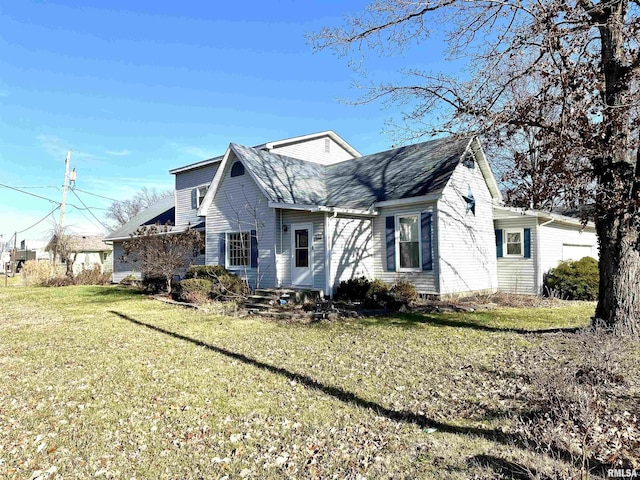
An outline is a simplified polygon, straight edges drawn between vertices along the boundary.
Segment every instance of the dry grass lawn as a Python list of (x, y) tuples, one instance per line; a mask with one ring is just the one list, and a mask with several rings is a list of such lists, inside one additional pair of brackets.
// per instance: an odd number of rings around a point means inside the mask
[(569, 333), (527, 333), (533, 330), (587, 325), (594, 304), (565, 302), (562, 306), (534, 309), (506, 308), (488, 312), (370, 318), (308, 325), (284, 324), (253, 318), (232, 318), (166, 305), (121, 287), (11, 288), (0, 289), (0, 478), (18, 479), (75, 478), (178, 479), (258, 478), (511, 478), (508, 470), (553, 462), (512, 439), (513, 412), (524, 407), (518, 395), (527, 382), (518, 376), (517, 359), (556, 342), (571, 342)]

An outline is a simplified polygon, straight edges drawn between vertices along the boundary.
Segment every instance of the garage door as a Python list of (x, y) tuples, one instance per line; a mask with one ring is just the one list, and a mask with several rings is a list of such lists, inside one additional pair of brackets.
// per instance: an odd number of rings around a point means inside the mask
[(589, 245), (563, 244), (563, 248), (562, 257), (563, 260), (579, 260), (584, 257), (589, 256), (593, 256), (592, 252), (593, 246)]

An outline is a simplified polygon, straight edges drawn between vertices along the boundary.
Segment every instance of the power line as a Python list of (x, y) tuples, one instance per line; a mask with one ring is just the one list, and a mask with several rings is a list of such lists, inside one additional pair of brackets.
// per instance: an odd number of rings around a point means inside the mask
[(80, 202), (94, 218), (97, 222), (101, 224), (105, 229), (109, 230), (109, 227), (105, 225), (102, 221), (98, 219), (92, 211), (83, 201), (77, 194), (74, 188), (71, 191)]
[(119, 201), (119, 200), (100, 195), (86, 191), (79, 189), (74, 187), (73, 190), (76, 190), (90, 195), (108, 200), (113, 201)]
[(0, 182), (0, 187), (2, 187), (17, 191), (21, 193), (45, 200), (51, 203), (55, 204), (60, 205), (60, 202), (55, 201), (51, 199), (22, 190), (8, 185), (2, 184)]
[(32, 225), (23, 230), (16, 232), (15, 231), (15, 235), (22, 233), (33, 228), (46, 219), (50, 216), (57, 210), (61, 207), (58, 205), (45, 216)]
[(88, 222), (95, 226), (99, 226), (96, 222), (95, 220), (85, 213), (85, 209), (83, 209), (71, 204), (66, 204), (73, 209), (77, 210)]
[[(51, 199), (27, 192), (20, 189), (21, 188), (39, 188), (37, 187), (22, 187), (18, 188), (9, 186), (4, 184), (0, 184), (0, 187), (8, 188), (34, 197), (49, 201), (51, 203), (57, 204), (59, 207), (60, 203)], [(85, 204), (85, 209), (72, 204), (68, 204), (71, 206), (79, 210), (89, 210), (92, 208), (95, 210), (102, 210), (106, 211), (110, 209), (107, 208), (95, 207), (87, 207)], [(81, 192), (82, 190), (77, 189)], [(45, 186), (41, 188), (46, 188)]]

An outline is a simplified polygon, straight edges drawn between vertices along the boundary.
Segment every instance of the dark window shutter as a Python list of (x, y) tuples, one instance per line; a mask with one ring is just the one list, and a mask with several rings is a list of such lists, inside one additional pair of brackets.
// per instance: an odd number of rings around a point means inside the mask
[(524, 236), (523, 240), (524, 258), (531, 258), (531, 229), (529, 228), (525, 228), (524, 231)]
[(422, 270), (433, 270), (432, 247), (432, 212), (423, 212), (421, 215), (421, 229), (422, 251)]
[(257, 234), (256, 230), (251, 230), (250, 235), (250, 256), (251, 254), (250, 263), (250, 267), (255, 269), (258, 265), (258, 247)]
[(396, 271), (395, 264), (395, 216), (386, 216), (386, 261), (387, 271)]
[(499, 258), (503, 257), (503, 230), (501, 229), (496, 229), (495, 231), (496, 243), (496, 247), (497, 257)]
[(226, 234), (224, 233), (220, 233), (219, 236), (219, 241), (218, 264), (222, 266), (225, 266), (226, 253)]

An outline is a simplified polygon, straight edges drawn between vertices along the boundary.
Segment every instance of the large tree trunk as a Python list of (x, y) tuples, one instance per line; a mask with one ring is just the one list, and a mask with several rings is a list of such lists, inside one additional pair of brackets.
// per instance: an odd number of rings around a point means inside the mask
[(598, 183), (596, 225), (600, 248), (600, 275), (598, 303), (594, 320), (604, 322), (610, 329), (620, 329), (624, 332), (640, 333), (640, 249), (639, 238), (640, 216), (638, 201), (637, 160), (633, 158), (630, 125), (631, 113), (627, 91), (635, 86), (629, 84), (628, 71), (626, 63), (623, 31), (629, 0), (618, 0), (601, 7), (594, 17), (600, 33), (601, 49), (601, 66), (605, 84), (603, 99), (606, 107), (603, 111), (603, 120), (607, 128), (602, 151), (607, 153), (593, 163)]
[(637, 223), (627, 211), (620, 214), (597, 221), (597, 231), (600, 244), (600, 268), (599, 295), (595, 318), (595, 322), (604, 322), (605, 326), (611, 329), (619, 329), (620, 333), (640, 333), (640, 254), (639, 233)]

